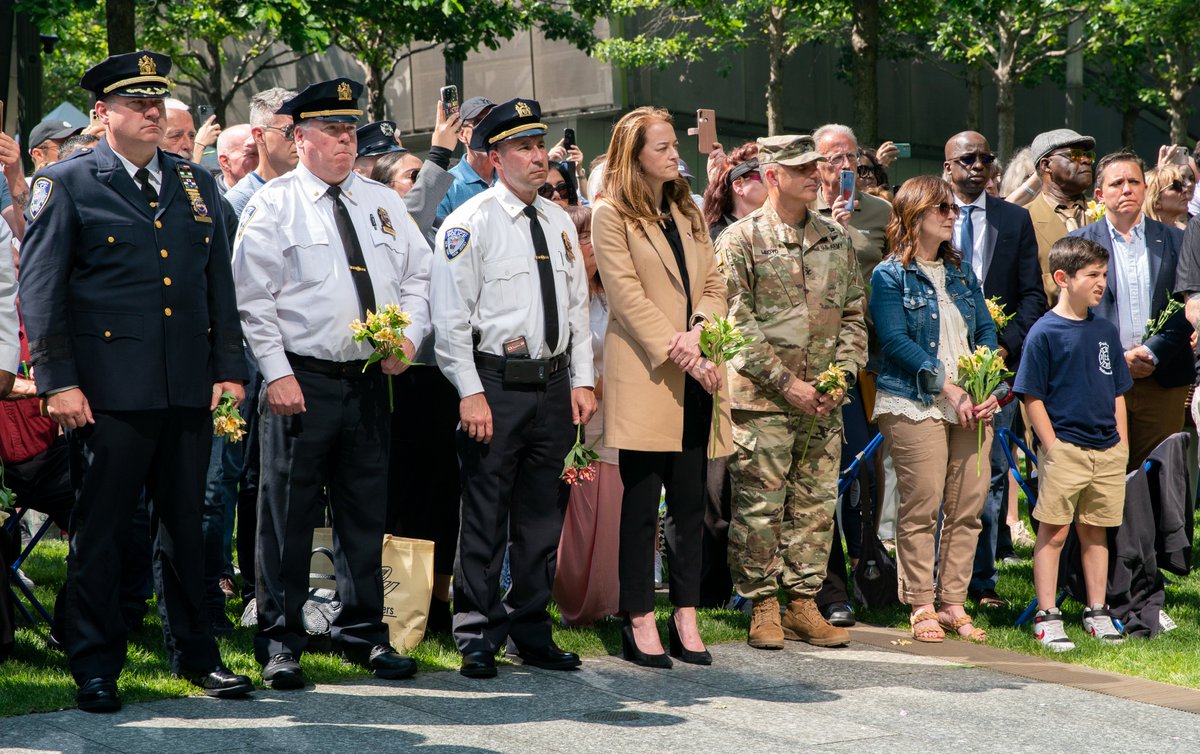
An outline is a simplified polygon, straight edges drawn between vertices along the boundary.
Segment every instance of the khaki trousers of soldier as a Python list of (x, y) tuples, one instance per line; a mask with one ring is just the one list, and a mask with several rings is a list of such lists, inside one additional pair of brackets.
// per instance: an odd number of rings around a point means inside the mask
[(732, 519), (729, 531), (729, 565), (738, 594), (754, 601), (775, 595), (781, 583), (791, 598), (815, 598), (824, 578), (831, 545), (842, 434), (841, 411), (817, 420), (805, 455), (804, 448), (814, 417), (800, 413), (765, 413), (734, 410), (732, 414), (735, 454), (730, 458), (729, 469), (732, 492)]
[(1152, 376), (1134, 380), (1133, 388), (1125, 394), (1126, 412), (1128, 424), (1129, 454), (1127, 471), (1131, 471), (1141, 464), (1161, 442), (1172, 434), (1182, 431), (1185, 415), (1185, 405), (1189, 386), (1169, 388), (1161, 387)]
[[(898, 594), (903, 603), (915, 606), (935, 603), (961, 605), (965, 603), (981, 526), (980, 518), (991, 476), (989, 463), (992, 428), (985, 427), (981, 453), (983, 471), (976, 474), (978, 431), (935, 419), (917, 421), (884, 413), (878, 417), (878, 425), (885, 438), (895, 467), (900, 495), (900, 505), (897, 529)], [(935, 549), (939, 510), (942, 515), (940, 538)], [(936, 596), (934, 581), (934, 562), (937, 566)]]

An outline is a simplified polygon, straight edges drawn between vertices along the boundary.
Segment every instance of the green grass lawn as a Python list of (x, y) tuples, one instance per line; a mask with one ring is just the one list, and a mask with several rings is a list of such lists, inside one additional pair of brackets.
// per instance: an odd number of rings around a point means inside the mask
[[(1044, 649), (1032, 639), (1029, 627), (1013, 628), (1014, 621), (1033, 596), (1031, 564), (1026, 550), (1024, 563), (1001, 566), (998, 592), (1010, 600), (1009, 608), (984, 610), (968, 605), (978, 625), (989, 630), (991, 646), (1193, 688), (1200, 686), (1200, 575), (1178, 578), (1168, 585), (1166, 608), (1180, 628), (1149, 641), (1130, 640), (1120, 647), (1102, 647), (1086, 637), (1079, 622), (1080, 606), (1068, 601), (1063, 607), (1069, 619), (1067, 631), (1080, 648), (1062, 655)], [(14, 657), (0, 666), (0, 716), (74, 707), (75, 688), (64, 655), (46, 647), (44, 624), (34, 629), (19, 627)], [(194, 686), (169, 676), (157, 612), (151, 608), (145, 627), (131, 638), (126, 669), (119, 682), (122, 698), (130, 702), (200, 694)], [(561, 647), (586, 657), (620, 653), (619, 623), (604, 620), (591, 628), (555, 628), (555, 638)], [(38, 585), (37, 594), (45, 604), (53, 605), (54, 592), (65, 576), (65, 542), (43, 542), (27, 562), (25, 571)], [(302, 658), (306, 674), (313, 682), (326, 683), (366, 678), (368, 673), (336, 656), (311, 651)], [(744, 640), (749, 617), (733, 611), (714, 610), (701, 612), (700, 629), (708, 644)], [(239, 628), (232, 637), (219, 640), (224, 660), (234, 671), (246, 674), (260, 684), (259, 666), (253, 659), (252, 630)], [(448, 637), (427, 638), (412, 653), (423, 671), (458, 669), (459, 657)], [(858, 616), (865, 622), (908, 630), (907, 609), (864, 611)], [(228, 606), (230, 618), (236, 622), (242, 611), (237, 599)], [(661, 626), (670, 610), (662, 597), (657, 610)]]

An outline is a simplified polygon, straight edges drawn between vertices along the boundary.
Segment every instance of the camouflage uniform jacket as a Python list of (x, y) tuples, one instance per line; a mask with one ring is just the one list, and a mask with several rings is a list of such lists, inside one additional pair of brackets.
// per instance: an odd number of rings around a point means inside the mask
[(857, 258), (850, 239), (840, 226), (810, 211), (802, 228), (784, 224), (769, 202), (725, 230), (716, 242), (719, 263), (727, 285), (731, 317), (753, 343), (730, 361), (731, 400), (733, 409), (771, 412), (796, 410), (786, 400), (779, 386), (789, 377), (811, 382), (832, 363), (854, 376), (866, 361), (865, 295)]

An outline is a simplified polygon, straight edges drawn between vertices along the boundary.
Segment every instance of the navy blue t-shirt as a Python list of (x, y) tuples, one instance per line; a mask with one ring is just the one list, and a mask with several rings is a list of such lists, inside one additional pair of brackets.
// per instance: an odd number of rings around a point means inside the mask
[(1133, 382), (1125, 361), (1118, 328), (1111, 321), (1095, 317), (1090, 310), (1086, 320), (1069, 320), (1051, 311), (1040, 317), (1027, 334), (1013, 392), (1043, 400), (1057, 438), (1085, 448), (1106, 449), (1118, 443), (1119, 439), (1115, 417), (1115, 398), (1132, 388)]

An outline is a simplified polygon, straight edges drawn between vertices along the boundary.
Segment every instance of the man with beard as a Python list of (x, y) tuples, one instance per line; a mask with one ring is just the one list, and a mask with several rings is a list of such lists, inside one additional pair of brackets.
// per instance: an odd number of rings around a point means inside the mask
[(1042, 191), (1026, 205), (1033, 222), (1038, 247), (1043, 286), (1049, 305), (1053, 305), (1057, 298), (1057, 287), (1050, 272), (1048, 262), (1049, 249), (1054, 242), (1089, 222), (1085, 193), (1092, 187), (1095, 140), (1069, 129), (1057, 129), (1037, 135), (1033, 140), (1031, 150), (1035, 163), (1035, 171), (1042, 177)]

